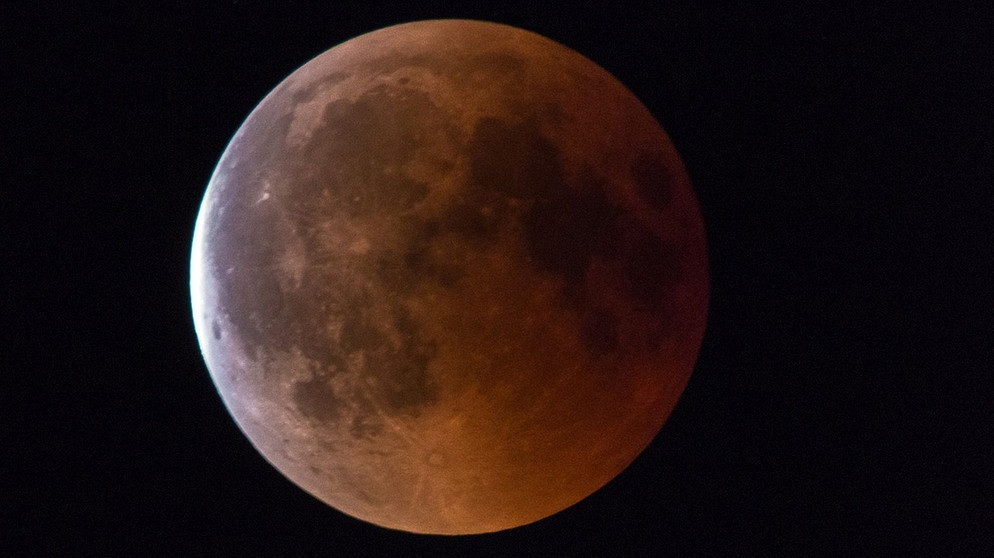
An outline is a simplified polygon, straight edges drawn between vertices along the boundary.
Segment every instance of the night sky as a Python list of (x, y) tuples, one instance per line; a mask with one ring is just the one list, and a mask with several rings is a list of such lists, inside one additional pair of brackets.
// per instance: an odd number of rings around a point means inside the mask
[[(994, 25), (989, 8), (937, 7), (907, 11), (790, 3), (717, 10), (694, 2), (654, 2), (640, 8), (586, 1), (548, 12), (540, 3), (270, 2), (193, 3), (194, 8), (47, 8), (6, 1), (0, 7), (0, 143), (7, 161), (2, 181), (3, 318), (0, 351), (0, 556), (644, 556), (689, 555), (994, 555), (994, 427), (989, 379), (994, 353), (991, 280), (994, 275)], [(454, 538), (413, 535), (379, 528), (343, 515), (295, 487), (260, 457), (227, 414), (198, 351), (189, 304), (189, 251), (195, 215), (214, 166), (231, 136), (265, 94), (301, 64), (345, 39), (392, 24), (441, 16), (491, 20), (535, 31), (582, 52), (624, 82), (661, 122), (685, 160), (706, 220), (712, 278), (710, 319), (695, 374), (666, 427), (627, 471), (585, 501), (549, 519), (504, 533)]]

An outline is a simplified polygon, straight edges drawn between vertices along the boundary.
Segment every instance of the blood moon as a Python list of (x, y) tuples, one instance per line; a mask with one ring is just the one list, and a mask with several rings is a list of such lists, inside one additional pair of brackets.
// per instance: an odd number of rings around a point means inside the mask
[(290, 480), (340, 511), (381, 526), (420, 533), (460, 534), (498, 531), (542, 519), (581, 500), (619, 474), (660, 430), (692, 372), (704, 330), (708, 295), (705, 237), (700, 212), (684, 168), (664, 131), (636, 98), (602, 68), (566, 47), (525, 30), (477, 21), (437, 20), (393, 26), (352, 39), (315, 58), (290, 75), (256, 107), (227, 146), (206, 191), (194, 230), (191, 266), (192, 311), (201, 348), (217, 389), (234, 419), (260, 453)]

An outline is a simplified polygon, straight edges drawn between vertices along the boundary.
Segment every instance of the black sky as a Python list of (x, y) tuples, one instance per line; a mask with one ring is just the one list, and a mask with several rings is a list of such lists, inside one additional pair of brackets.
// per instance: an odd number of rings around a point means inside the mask
[[(994, 197), (994, 58), (990, 8), (938, 2), (930, 9), (875, 9), (826, 3), (757, 4), (724, 10), (694, 2), (655, 2), (636, 7), (589, 1), (547, 11), (541, 3), (275, 2), (229, 2), (154, 9), (131, 3), (100, 9), (41, 7), (6, 1), (0, 8), (0, 138), (8, 163), (2, 184), (3, 322), (0, 362), (0, 556), (361, 556), (994, 555), (994, 434), (989, 376), (994, 350), (991, 294)], [(425, 537), (384, 530), (344, 516), (299, 490), (262, 460), (227, 415), (199, 355), (189, 310), (188, 261), (195, 213), (215, 162), (244, 117), (273, 86), (307, 60), (346, 39), (393, 23), (439, 17), (486, 19), (523, 27), (572, 47), (608, 69), (639, 96), (671, 135), (690, 172), (706, 219), (712, 275), (711, 313), (698, 367), (673, 416), (647, 451), (608, 487), (558, 516), (506, 533), (463, 538)]]

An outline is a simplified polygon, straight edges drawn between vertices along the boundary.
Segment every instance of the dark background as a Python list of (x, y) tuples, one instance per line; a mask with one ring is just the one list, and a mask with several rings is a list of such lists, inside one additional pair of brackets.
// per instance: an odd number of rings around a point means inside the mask
[[(124, 4), (103, 10), (4, 2), (0, 8), (0, 145), (6, 160), (0, 193), (3, 276), (0, 367), (0, 556), (447, 556), (880, 555), (994, 555), (994, 424), (988, 380), (992, 361), (992, 221), (994, 217), (994, 24), (988, 6), (935, 2), (932, 8), (877, 9), (805, 2), (718, 9), (693, 2), (654, 2), (642, 7), (580, 1), (549, 11), (535, 1), (466, 7), (413, 2), (229, 2), (157, 9)], [(614, 482), (579, 504), (542, 522), (498, 534), (454, 538), (419, 536), (382, 529), (340, 514), (293, 486), (259, 456), (227, 415), (201, 359), (191, 321), (188, 288), (189, 245), (200, 198), (225, 144), (257, 102), (286, 75), (317, 54), (351, 37), (395, 23), (438, 17), (486, 19), (526, 28), (566, 44), (607, 68), (638, 95), (671, 135), (694, 181), (707, 225), (713, 281), (709, 324), (695, 374), (672, 417), (649, 448)]]

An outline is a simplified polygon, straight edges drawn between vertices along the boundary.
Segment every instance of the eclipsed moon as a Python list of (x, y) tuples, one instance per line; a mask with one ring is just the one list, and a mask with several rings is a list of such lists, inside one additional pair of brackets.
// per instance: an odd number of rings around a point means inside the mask
[(285, 79), (254, 109), (223, 152), (199, 210), (192, 247), (191, 288), (196, 331), (211, 375), (226, 406), (249, 440), (272, 465), (306, 491), (344, 513), (384, 527), (420, 533), (459, 534), (498, 531), (542, 519), (583, 499), (615, 477), (647, 446), (668, 417), (692, 372), (705, 328), (708, 282), (704, 227), (692, 187), (672, 143), (646, 108), (615, 78), (576, 52), (531, 32), (493, 23), (441, 19), (394, 26), (354, 38), (316, 57)]

